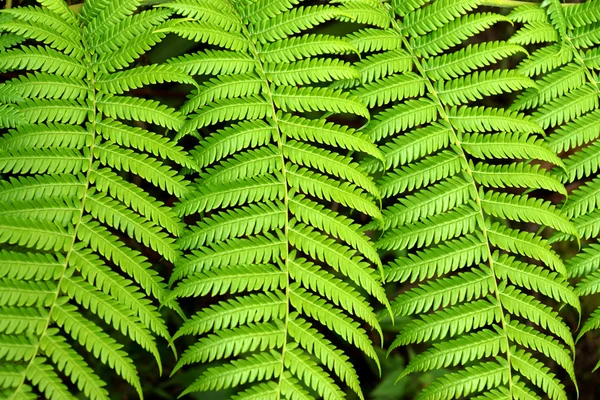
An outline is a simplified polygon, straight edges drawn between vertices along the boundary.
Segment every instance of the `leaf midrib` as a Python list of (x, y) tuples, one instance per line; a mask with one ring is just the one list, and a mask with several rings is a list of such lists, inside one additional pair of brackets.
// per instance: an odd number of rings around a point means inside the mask
[[(414, 52), (409, 42), (403, 34), (395, 18), (392, 16), (392, 27), (402, 38), (404, 47), (411, 56), (416, 67), (420, 75), (425, 79), (425, 83), (431, 96), (438, 105), (440, 116), (447, 122), (450, 127), (451, 140), (459, 151), (464, 160), (465, 171), (471, 178), (473, 174), (469, 166), (469, 162), (458, 136), (456, 128), (451, 122), (445, 106), (435, 89), (433, 82), (428, 77), (420, 59)], [(512, 371), (511, 360), (510, 343), (506, 327), (507, 323), (505, 317), (505, 312), (501, 300), (497, 275), (494, 269), (494, 264), (492, 252), (492, 246), (488, 237), (486, 225), (481, 226), (481, 232), (484, 238), (488, 255), (488, 264), (492, 273), (491, 274), (494, 279), (494, 296), (497, 300), (500, 311), (500, 317), (501, 327), (505, 337), (506, 343), (506, 358), (508, 365), (508, 386), (511, 399), (513, 396)], [(481, 199), (479, 195), (479, 191), (475, 179), (470, 179), (473, 186), (476, 204), (476, 208), (484, 222), (486, 220), (486, 216), (481, 205)]]
[(237, 8), (230, 0), (227, 0), (238, 13), (242, 28), (242, 33), (250, 44), (248, 49), (255, 61), (257, 67), (256, 71), (259, 76), (265, 83), (263, 94), (271, 107), (271, 119), (273, 120), (277, 134), (276, 138), (281, 160), (281, 179), (284, 186), (283, 196), (283, 200), (285, 212), (285, 220), (283, 230), (285, 240), (284, 267), (286, 278), (286, 284), (285, 293), (286, 305), (283, 330), (284, 334), (277, 385), (276, 400), (280, 400), (282, 396), (282, 379), (284, 375), (285, 367), (285, 357), (289, 334), (290, 300), (290, 275), (288, 263), (290, 256), (289, 225), (289, 217), (290, 213), (289, 202), (289, 188), (287, 174), (286, 161), (284, 155), (285, 136), (280, 127), (278, 121), (277, 112), (270, 83), (267, 77), (264, 66), (259, 55), (257, 44), (253, 41), (253, 37), (249, 31)]
[[(37, 343), (34, 350), (34, 354), (29, 361), (22, 374), (22, 379), (18, 386), (15, 388), (10, 400), (16, 400), (18, 394), (24, 386), (26, 378), (41, 350), (41, 345), (53, 320), (52, 316), (54, 310), (61, 295), (61, 285), (66, 276), (71, 255), (75, 248), (77, 241), (77, 235), (79, 228), (82, 224), (85, 211), (85, 205), (90, 187), (90, 177), (93, 169), (94, 151), (96, 132), (96, 116), (98, 112), (96, 105), (95, 75), (93, 66), (92, 55), (88, 53), (86, 57), (87, 66), (89, 69), (89, 82), (91, 102), (90, 106), (91, 110), (90, 122), (92, 139), (88, 154), (88, 168), (85, 175), (85, 186), (83, 190), (82, 197), (79, 207), (79, 216), (72, 232), (72, 242), (63, 261), (63, 268), (60, 276), (56, 284), (55, 296), (52, 302), (48, 308), (46, 323)], [(87, 49), (90, 49), (84, 37), (82, 40), (82, 46)]]

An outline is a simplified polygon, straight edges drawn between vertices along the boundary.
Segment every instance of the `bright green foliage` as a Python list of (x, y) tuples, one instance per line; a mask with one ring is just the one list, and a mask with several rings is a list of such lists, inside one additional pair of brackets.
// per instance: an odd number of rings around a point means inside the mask
[(134, 364), (120, 341), (139, 344), (160, 362), (155, 336), (170, 337), (156, 304), (170, 305), (165, 284), (143, 254), (152, 250), (171, 263), (180, 257), (174, 239), (183, 231), (179, 217), (149, 193), (162, 191), (179, 199), (189, 192), (185, 181), (176, 174), (176, 165), (193, 168), (195, 164), (162, 134), (167, 129), (180, 129), (184, 116), (156, 101), (129, 96), (127, 92), (150, 83), (170, 81), (194, 82), (171, 65), (135, 67), (134, 60), (166, 35), (156, 30), (170, 17), (166, 9), (135, 13), (140, 0), (87, 0), (80, 14), (74, 14), (63, 0), (40, 0), (42, 7), (22, 7), (4, 11), (0, 28), (4, 38), (19, 34), (28, 40), (24, 46), (14, 39), (0, 55), (0, 71), (18, 71), (19, 76), (0, 85), (0, 126), (11, 129), (0, 139), (0, 293), (0, 399), (72, 399), (76, 398), (109, 399), (106, 383), (87, 362), (94, 357), (115, 371), (108, 383), (120, 377), (135, 387), (141, 397), (143, 389)]
[(198, 77), (202, 85), (192, 93), (183, 109), (190, 116), (178, 134), (196, 136), (200, 141), (192, 154), (201, 171), (190, 197), (177, 208), (181, 216), (198, 215), (200, 220), (188, 229), (178, 243), (186, 253), (172, 273), (173, 298), (228, 296), (223, 301), (212, 301), (183, 325), (175, 336), (196, 335), (199, 340), (183, 353), (175, 370), (194, 363), (212, 363), (184, 393), (242, 387), (235, 399), (342, 399), (345, 395), (340, 383), (363, 397), (353, 362), (322, 331), (330, 332), (378, 362), (370, 337), (361, 325), (365, 323), (381, 331), (366, 295), (387, 304), (377, 268), (380, 262), (373, 245), (348, 214), (349, 209), (380, 221), (379, 192), (365, 170), (353, 160), (352, 152), (364, 152), (380, 158), (380, 152), (364, 134), (325, 119), (324, 112), (369, 118), (368, 111), (357, 96), (323, 85), (339, 79), (358, 79), (358, 73), (349, 63), (327, 57), (357, 52), (356, 48), (340, 38), (305, 32), (323, 22), (343, 17), (357, 4), (298, 6), (296, 0), (178, 0), (163, 5), (184, 17), (167, 28), (170, 32), (206, 44), (205, 50), (175, 58), (169, 64)]
[[(553, 151), (563, 156), (564, 168), (558, 171), (566, 184), (579, 183), (562, 206), (564, 213), (569, 216), (579, 233), (578, 238), (583, 240), (583, 247), (577, 255), (566, 262), (569, 275), (579, 281), (575, 289), (576, 295), (583, 296), (600, 293), (600, 277), (599, 273), (600, 247), (598, 241), (600, 237), (600, 215), (598, 211), (598, 202), (600, 198), (600, 182), (598, 178), (600, 149), (598, 140), (600, 136), (599, 85), (598, 71), (599, 67), (600, 23), (597, 18), (600, 8), (598, 2), (563, 7), (558, 1), (546, 1), (539, 7), (530, 6), (517, 8), (510, 15), (514, 20), (525, 24), (521, 30), (531, 26), (534, 22), (554, 31), (553, 39), (547, 45), (532, 53), (531, 58), (523, 62), (517, 67), (536, 80), (539, 90), (524, 92), (514, 105), (514, 109), (531, 110), (532, 116), (548, 133), (546, 142)], [(596, 310), (584, 323), (579, 332), (579, 337), (589, 331), (600, 327), (600, 310)], [(558, 240), (569, 238), (564, 234), (556, 234), (553, 239)]]
[[(140, 7), (144, 0), (86, 0), (83, 6), (69, 7), (64, 0), (38, 0), (40, 5), (0, 11), (0, 72), (12, 74), (0, 89), (0, 399), (113, 398), (109, 383), (126, 381), (142, 396), (144, 388), (128, 345), (136, 343), (161, 365), (157, 337), (193, 343), (179, 355), (174, 373), (193, 376), (184, 393), (221, 390), (232, 399), (316, 399), (369, 398), (358, 378), (359, 363), (380, 364), (371, 338), (383, 335), (378, 319), (393, 313), (399, 333), (385, 348), (409, 347), (410, 359), (398, 379), (411, 374), (446, 371), (416, 395), (416, 399), (567, 399), (565, 385), (576, 386), (573, 364), (575, 341), (559, 310), (580, 313), (579, 297), (600, 293), (600, 149), (599, 140), (600, 0), (579, 3), (542, 0), (517, 7), (517, 0), (159, 0), (152, 9)], [(135, 93), (149, 84), (178, 83), (194, 88), (179, 111)], [(141, 65), (136, 61), (169, 34), (195, 49), (159, 65)], [(162, 305), (184, 316), (177, 303), (200, 308), (170, 336), (159, 311)], [(565, 262), (553, 244), (567, 240), (581, 244), (580, 252)], [(577, 338), (600, 327), (599, 308), (583, 322)], [(507, 33), (513, 23), (516, 31), (504, 41), (489, 41), (490, 29)], [(191, 158), (168, 138), (172, 135), (192, 147)], [(499, 98), (517, 98), (508, 109), (495, 107)], [(333, 36), (337, 20), (344, 31), (355, 29), (345, 37)], [(394, 300), (389, 305), (381, 280), (387, 280)], [(169, 290), (159, 273), (172, 270)], [(501, 16), (491, 4), (514, 8)], [(550, 196), (565, 199), (559, 206), (543, 199)], [(510, 56), (525, 59), (511, 70)]]
[(412, 358), (400, 377), (416, 372), (460, 367), (442, 376), (418, 394), (417, 399), (485, 398), (524, 399), (528, 394), (555, 400), (567, 398), (562, 382), (544, 365), (551, 358), (574, 380), (573, 361), (574, 346), (571, 332), (552, 305), (563, 302), (579, 309), (579, 301), (567, 283), (565, 265), (544, 238), (523, 229), (531, 223), (570, 235), (578, 234), (566, 215), (550, 203), (527, 194), (525, 189), (543, 189), (565, 193), (558, 176), (529, 161), (535, 159), (562, 165), (561, 161), (537, 136), (544, 133), (537, 120), (514, 111), (484, 106), (479, 101), (490, 96), (520, 90), (534, 90), (534, 82), (519, 72), (500, 69), (496, 62), (525, 50), (516, 43), (504, 42), (464, 43), (495, 24), (506, 24), (507, 18), (479, 8), (481, 0), (394, 1), (392, 7), (369, 0), (364, 0), (380, 17), (358, 13), (355, 21), (372, 25), (348, 37), (363, 55), (357, 66), (362, 79), (346, 83), (373, 111), (373, 117), (362, 133), (377, 142), (384, 156), (383, 168), (377, 159), (369, 164), (371, 171), (382, 174), (378, 184), (383, 197), (383, 223), (373, 222), (368, 227), (383, 231), (377, 245), (381, 250), (394, 251), (395, 257), (385, 268), (387, 281), (411, 283), (391, 304), (395, 316), (415, 316), (401, 331), (389, 348), (433, 341), (431, 348)]

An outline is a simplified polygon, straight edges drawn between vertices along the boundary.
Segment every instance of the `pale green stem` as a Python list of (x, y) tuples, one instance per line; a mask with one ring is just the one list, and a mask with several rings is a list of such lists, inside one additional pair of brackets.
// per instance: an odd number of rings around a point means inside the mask
[(12, 8), (12, 0), (6, 0), (5, 9), (9, 9)]
[(483, 0), (482, 5), (486, 6), (497, 7), (508, 8), (512, 8), (521, 6), (526, 5), (539, 5), (539, 3), (522, 1), (518, 0)]
[[(540, 3), (517, 0), (483, 0), (481, 5), (494, 7), (509, 8), (515, 8), (520, 6), (529, 5), (540, 5)], [(578, 3), (563, 3), (562, 6), (565, 7), (572, 6)]]
[[(143, 3), (145, 5), (153, 5), (165, 3), (169, 1), (170, 0), (144, 0)], [(84, 3), (77, 3), (69, 6), (70, 9), (76, 13), (80, 12), (81, 8), (82, 8)], [(9, 4), (13, 1), (11, 0), (7, 0), (8, 4)], [(6, 7), (9, 8), (11, 7)]]

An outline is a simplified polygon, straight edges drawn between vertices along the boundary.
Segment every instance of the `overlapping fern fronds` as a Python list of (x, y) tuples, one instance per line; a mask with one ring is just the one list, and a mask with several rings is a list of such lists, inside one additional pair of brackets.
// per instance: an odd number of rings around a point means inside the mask
[[(539, 90), (524, 92), (512, 108), (530, 111), (534, 120), (548, 132), (546, 142), (552, 150), (563, 156), (564, 171), (560, 171), (564, 182), (573, 189), (562, 208), (572, 220), (583, 242), (580, 253), (566, 262), (569, 275), (579, 281), (576, 287), (576, 295), (583, 296), (600, 293), (599, 287), (600, 279), (600, 215), (598, 208), (600, 197), (600, 181), (598, 177), (600, 154), (600, 137), (599, 84), (598, 71), (600, 67), (600, 23), (598, 19), (600, 4), (596, 2), (564, 6), (558, 1), (545, 1), (539, 6), (530, 5), (517, 8), (509, 16), (513, 21), (524, 24), (512, 40), (528, 45), (541, 35), (536, 29), (530, 39), (525, 39), (523, 33), (534, 26), (548, 32), (543, 45), (517, 67), (520, 71), (536, 80)], [(600, 328), (600, 308), (585, 321), (579, 332), (579, 338), (588, 331)], [(569, 239), (566, 234), (556, 234), (554, 240)]]
[(333, 333), (377, 362), (377, 357), (363, 322), (379, 330), (378, 322), (366, 296), (387, 302), (376, 267), (380, 258), (368, 238), (343, 210), (350, 210), (379, 220), (378, 191), (371, 179), (349, 154), (358, 151), (380, 157), (380, 153), (367, 138), (355, 130), (326, 120), (323, 113), (348, 114), (368, 118), (367, 110), (357, 97), (325, 85), (336, 80), (358, 78), (357, 72), (348, 63), (327, 56), (357, 52), (354, 46), (339, 38), (309, 32), (321, 23), (347, 14), (346, 8), (329, 5), (302, 6), (298, 0), (178, 0), (164, 5), (186, 18), (170, 26), (169, 31), (204, 44), (203, 50), (174, 59), (170, 63), (203, 81), (182, 109), (189, 116), (179, 135), (193, 135), (200, 140), (192, 155), (202, 171), (194, 186), (194, 193), (177, 209), (182, 216), (199, 215), (199, 220), (180, 240), (181, 249), (189, 253), (177, 264), (172, 277), (175, 298), (228, 295), (226, 299), (212, 302), (187, 321), (175, 336), (196, 335), (199, 341), (184, 352), (175, 370), (194, 363), (212, 363), (185, 392), (244, 387), (234, 398), (305, 399), (309, 398), (340, 399), (345, 395), (340, 383), (363, 397), (353, 362), (328, 338)]
[[(392, 1), (394, 10), (374, 0), (366, 0), (370, 13), (356, 13), (356, 22), (372, 25), (348, 37), (363, 55), (358, 65), (360, 81), (346, 82), (375, 114), (363, 133), (376, 142), (384, 154), (384, 168), (378, 185), (385, 203), (382, 227), (373, 222), (370, 227), (383, 230), (377, 246), (398, 256), (385, 267), (387, 281), (411, 284), (391, 303), (395, 316), (413, 316), (412, 321), (404, 326), (390, 348), (433, 341), (431, 348), (412, 359), (402, 374), (453, 368), (418, 394), (417, 399), (477, 398), (482, 399), (566, 398), (564, 386), (546, 366), (546, 357), (555, 361), (575, 380), (573, 368), (573, 341), (569, 327), (560, 318), (552, 304), (565, 303), (579, 309), (579, 302), (566, 281), (566, 267), (547, 241), (526, 227), (548, 227), (571, 236), (577, 233), (567, 216), (552, 204), (524, 193), (525, 188), (566, 193), (558, 177), (530, 159), (561, 165), (561, 161), (538, 137), (544, 132), (534, 119), (514, 111), (490, 107), (483, 101), (496, 95), (535, 87), (533, 81), (517, 72), (498, 68), (496, 62), (525, 50), (517, 44), (499, 41), (470, 44), (466, 41), (495, 24), (507, 24), (507, 18), (484, 10), (479, 0)], [(382, 170), (378, 161), (371, 162), (372, 172)]]
[(153, 252), (173, 263), (178, 257), (174, 238), (180, 234), (183, 226), (174, 212), (149, 194), (163, 192), (182, 199), (189, 190), (177, 172), (177, 165), (193, 169), (194, 163), (162, 134), (167, 129), (180, 129), (184, 116), (156, 101), (131, 96), (125, 93), (148, 84), (167, 81), (194, 82), (171, 65), (134, 66), (137, 58), (166, 35), (157, 31), (171, 13), (165, 9), (136, 12), (140, 0), (87, 0), (79, 15), (71, 11), (63, 0), (40, 0), (41, 7), (21, 7), (4, 11), (0, 28), (5, 48), (0, 54), (0, 71), (12, 71), (17, 77), (0, 84), (0, 126), (11, 129), (0, 138), (0, 338), (0, 399), (71, 399), (76, 398), (109, 399), (105, 377), (100, 377), (87, 360), (95, 358), (115, 371), (109, 382), (119, 376), (132, 385), (142, 397), (143, 389), (134, 364), (122, 343), (137, 343), (160, 361), (155, 336), (170, 338), (156, 304), (167, 304), (167, 287), (145, 257)]

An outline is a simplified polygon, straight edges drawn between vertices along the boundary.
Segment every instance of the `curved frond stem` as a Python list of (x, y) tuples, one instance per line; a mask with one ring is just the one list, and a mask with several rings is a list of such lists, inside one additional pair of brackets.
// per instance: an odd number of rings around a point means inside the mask
[[(600, 90), (596, 55), (598, 51), (598, 19), (594, 2), (574, 3), (564, 3), (559, 0), (548, 0), (529, 10), (536, 12), (537, 17), (513, 12), (513, 21), (525, 24), (520, 31), (525, 31), (535, 25), (547, 27), (552, 35), (546, 46), (532, 53), (530, 62), (524, 61), (517, 67), (537, 81), (540, 95), (532, 91), (521, 95), (519, 107), (532, 112), (532, 116), (549, 132), (546, 141), (549, 147), (563, 159), (562, 181), (570, 189), (568, 196), (561, 204), (561, 208), (571, 219), (578, 232), (578, 235), (567, 235), (556, 232), (551, 238), (550, 242), (577, 240), (578, 254), (565, 262), (570, 279), (584, 278), (576, 285), (575, 292), (579, 297), (598, 292), (578, 293), (578, 289), (597, 272), (597, 265), (587, 258), (595, 253), (595, 245), (581, 241), (598, 238), (597, 224), (593, 221), (599, 205), (594, 194), (598, 189), (598, 145), (599, 141), (597, 117), (600, 98)], [(590, 323), (594, 318), (594, 312), (583, 324), (579, 337), (590, 328)], [(579, 312), (578, 328), (582, 316)], [(528, 68), (537, 64), (532, 70)]]
[(290, 252), (289, 229), (290, 210), (289, 209), (289, 192), (286, 163), (284, 155), (285, 136), (279, 125), (275, 103), (273, 99), (273, 93), (263, 64), (261, 61), (256, 45), (252, 39), (246, 25), (242, 24), (242, 31), (250, 44), (249, 49), (250, 53), (254, 56), (257, 67), (256, 71), (258, 75), (262, 80), (265, 88), (264, 94), (270, 105), (271, 118), (275, 127), (277, 147), (280, 157), (282, 182), (284, 186), (283, 201), (285, 216), (283, 231), (285, 241), (284, 264), (286, 284), (285, 285), (285, 299), (284, 334), (283, 345), (281, 349), (280, 371), (277, 383), (277, 400), (281, 400), (282, 386), (282, 380), (284, 376), (285, 366), (285, 359), (289, 333), (289, 319), (291, 311), (290, 296), (290, 289), (291, 283), (289, 267)]
[(510, 8), (514, 8), (526, 5), (537, 5), (537, 3), (517, 0), (483, 0), (482, 5), (493, 7)]
[[(540, 3), (517, 0), (483, 0), (481, 4), (485, 6), (505, 8), (515, 8), (523, 6), (531, 5), (536, 6)], [(578, 3), (565, 3), (561, 5), (565, 8)]]
[[(149, 68), (133, 66), (141, 54), (166, 36), (154, 30), (168, 18), (162, 10), (141, 12), (146, 22), (138, 24), (138, 0), (85, 2), (79, 18), (63, 0), (40, 0), (40, 7), (21, 7), (5, 11), (13, 17), (0, 22), (0, 30), (20, 33), (24, 25), (35, 27), (25, 36), (38, 45), (21, 45), (11, 50), (23, 60), (8, 65), (20, 75), (6, 84), (18, 95), (4, 100), (25, 116), (1, 137), (3, 170), (0, 212), (3, 226), (2, 243), (12, 245), (0, 252), (1, 263), (9, 266), (0, 274), (2, 290), (9, 289), (9, 296), (0, 296), (0, 308), (13, 317), (2, 326), (2, 333), (10, 337), (26, 337), (32, 350), (14, 360), (18, 369), (4, 397), (12, 399), (27, 398), (33, 389), (48, 398), (74, 398), (73, 391), (78, 397), (105, 400), (110, 396), (105, 380), (88, 365), (89, 356), (125, 380), (143, 399), (143, 390), (137, 368), (115, 332), (151, 353), (161, 370), (160, 354), (155, 341), (158, 336), (170, 339), (169, 334), (154, 299), (180, 312), (176, 303), (166, 300), (165, 284), (149, 262), (149, 249), (171, 263), (180, 256), (174, 242), (181, 229), (181, 222), (170, 207), (159, 201), (137, 182), (137, 177), (170, 194), (184, 199), (187, 182), (177, 174), (177, 167), (195, 167), (182, 149), (154, 130), (151, 124), (159, 128), (179, 128), (183, 121), (182, 114), (158, 102), (129, 96), (117, 96), (134, 87), (181, 78), (181, 74), (162, 74), (171, 67), (151, 65), (150, 70), (158, 73), (140, 80), (136, 74)], [(127, 49), (138, 47), (125, 55), (119, 48), (97, 45), (103, 33), (112, 38), (120, 36)], [(53, 273), (41, 274), (47, 266), (36, 262), (38, 255), (52, 262)], [(141, 34), (146, 35), (145, 43), (126, 44)], [(131, 122), (148, 122), (146, 129), (136, 128)], [(118, 78), (112, 87), (104, 85), (112, 76)]]
[[(565, 33), (565, 41), (568, 45), (573, 53), (578, 64), (584, 69), (586, 76), (588, 82), (593, 85), (597, 93), (600, 97), (600, 87), (598, 83), (598, 80), (593, 71), (588, 65), (585, 61), (582, 52), (573, 44), (573, 40), (568, 33)], [(558, 8), (556, 12), (560, 12), (564, 15), (562, 9)]]
[[(493, 291), (500, 310), (500, 320), (506, 347), (506, 359), (508, 367), (508, 385), (511, 398), (513, 398), (513, 384), (511, 360), (510, 344), (504, 310), (502, 304), (497, 275), (494, 269), (494, 263), (492, 245), (488, 237), (487, 227), (485, 225), (486, 216), (482, 206), (482, 200), (479, 194), (479, 189), (476, 182), (473, 178), (473, 172), (470, 166), (469, 160), (463, 148), (458, 136), (457, 129), (452, 123), (446, 109), (446, 107), (438, 94), (433, 83), (426, 73), (421, 60), (419, 56), (415, 54), (414, 50), (404, 35), (401, 35), (404, 48), (412, 58), (415, 66), (424, 81), (429, 93), (437, 104), (440, 115), (450, 126), (450, 141), (455, 145), (464, 161), (465, 171), (471, 178), (470, 180), (473, 188), (475, 202), (477, 211), (480, 216), (480, 229), (486, 245), (487, 262), (490, 269), (494, 284)], [(400, 34), (401, 30), (395, 18), (392, 18), (394, 29)]]
[[(64, 279), (68, 269), (70, 258), (74, 251), (77, 240), (77, 234), (82, 223), (85, 212), (85, 205), (88, 195), (90, 187), (90, 177), (93, 170), (94, 152), (95, 139), (96, 135), (96, 117), (98, 113), (96, 106), (96, 95), (94, 74), (92, 66), (92, 62), (91, 55), (87, 54), (86, 59), (90, 68), (89, 82), (91, 110), (91, 142), (88, 160), (88, 167), (85, 176), (83, 193), (77, 218), (72, 233), (72, 241), (64, 258), (61, 272), (56, 284), (54, 296), (48, 310), (47, 318), (34, 351), (35, 356), (31, 357), (24, 370), (19, 385), (15, 388), (10, 400), (15, 400), (24, 385), (30, 369), (34, 367), (37, 356), (40, 352), (40, 347), (47, 332), (52, 322), (53, 311), (61, 295), (61, 285)], [(88, 45), (84, 38), (83, 45)]]
[[(201, 335), (198, 345), (189, 348), (176, 369), (188, 364), (232, 358), (229, 363), (208, 368), (184, 393), (255, 384), (239, 392), (239, 399), (259, 393), (277, 400), (289, 399), (291, 386), (323, 398), (343, 398), (341, 382), (363, 398), (358, 376), (350, 359), (317, 329), (331, 330), (379, 364), (371, 339), (358, 319), (374, 326), (381, 335), (378, 319), (361, 289), (389, 306), (381, 283), (372, 267), (382, 265), (376, 250), (357, 222), (343, 214), (349, 209), (379, 220), (382, 213), (375, 203), (380, 191), (357, 162), (353, 150), (380, 155), (373, 143), (359, 131), (328, 120), (327, 113), (349, 114), (368, 119), (370, 114), (358, 96), (328, 84), (359, 76), (349, 63), (334, 60), (327, 55), (356, 51), (343, 37), (314, 34), (311, 29), (344, 13), (339, 3), (303, 7), (297, 0), (208, 0), (217, 6), (208, 6), (205, 0), (183, 0), (165, 6), (196, 22), (174, 27), (174, 32), (209, 46), (205, 51), (171, 60), (191, 73), (211, 77), (192, 95), (182, 110), (191, 116), (179, 134), (196, 136), (201, 141), (193, 153), (200, 167), (200, 178), (196, 181), (197, 195), (181, 203), (180, 215), (200, 214), (200, 221), (182, 237), (184, 256), (170, 279), (178, 284), (172, 297), (193, 297), (227, 293), (232, 297), (222, 305), (210, 305), (210, 310), (226, 316), (237, 295), (254, 291), (277, 298), (277, 312), (238, 311), (230, 321), (210, 327), (207, 319), (212, 315), (206, 308), (193, 319), (205, 328), (185, 328), (181, 334)], [(256, 322), (267, 325), (263, 334), (248, 335)], [(217, 340), (221, 347), (210, 355), (206, 349)], [(327, 208), (331, 202), (345, 208), (344, 212)], [(252, 296), (243, 302), (258, 303), (263, 297)], [(203, 133), (218, 130), (207, 138)]]

